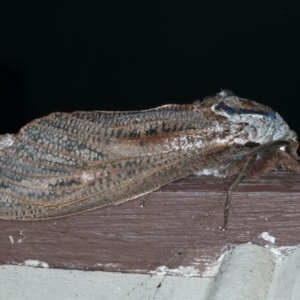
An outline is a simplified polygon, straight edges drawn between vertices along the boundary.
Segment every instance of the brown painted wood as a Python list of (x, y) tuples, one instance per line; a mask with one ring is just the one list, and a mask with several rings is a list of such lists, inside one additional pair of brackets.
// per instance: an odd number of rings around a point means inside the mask
[[(281, 171), (272, 173), (258, 179), (245, 179), (239, 186), (237, 191), (233, 194), (227, 232), (221, 231), (226, 188), (233, 180), (192, 176), (172, 183), (149, 195), (145, 207), (140, 208), (141, 198), (116, 206), (108, 207), (65, 218), (43, 221), (0, 221), (1, 230), (0, 243), (0, 264), (17, 264), (32, 259), (48, 263), (51, 267), (73, 269), (136, 272), (147, 272), (163, 265), (174, 268), (180, 266), (193, 266), (202, 271), (224, 251), (233, 245), (249, 242), (267, 244), (258, 236), (265, 231), (276, 237), (276, 246), (300, 245), (300, 178), (298, 174)], [(181, 250), (181, 256), (176, 255)]]

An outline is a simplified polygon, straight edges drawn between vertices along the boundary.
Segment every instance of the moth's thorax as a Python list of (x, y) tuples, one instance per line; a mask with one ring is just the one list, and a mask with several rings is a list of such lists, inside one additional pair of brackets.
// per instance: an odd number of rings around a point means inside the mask
[(226, 123), (233, 127), (243, 125), (243, 130), (238, 134), (236, 134), (236, 130), (233, 130), (237, 136), (235, 136), (234, 143), (240, 144), (244, 144), (251, 141), (256, 143), (263, 144), (271, 141), (280, 140), (297, 140), (297, 135), (289, 129), (289, 127), (279, 114), (268, 107), (260, 104), (256, 102), (243, 99), (225, 92), (221, 92), (215, 96), (207, 99), (203, 103), (207, 108), (210, 107), (210, 118), (217, 118), (220, 123), (220, 116), (224, 117), (221, 123)]

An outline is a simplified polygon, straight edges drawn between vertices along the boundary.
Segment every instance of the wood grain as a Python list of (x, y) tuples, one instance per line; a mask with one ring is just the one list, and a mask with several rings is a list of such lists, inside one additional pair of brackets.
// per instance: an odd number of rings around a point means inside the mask
[[(297, 174), (283, 171), (272, 173), (257, 179), (244, 179), (233, 196), (229, 218), (228, 230), (224, 232), (220, 229), (223, 223), (223, 212), (226, 195), (225, 191), (232, 180), (204, 176), (200, 177), (192, 176), (173, 182), (150, 194), (146, 201), (146, 207), (140, 207), (141, 199), (136, 199), (120, 205), (107, 207), (73, 216), (58, 219), (39, 221), (0, 221), (1, 230), (0, 243), (0, 264), (20, 264), (29, 259), (37, 260), (48, 263), (50, 267), (71, 269), (116, 271), (144, 273), (163, 265), (174, 268), (180, 266), (193, 266), (203, 272), (211, 262), (215, 260), (230, 246), (248, 242), (263, 244), (268, 243), (259, 236), (263, 232), (267, 232), (276, 238), (276, 246), (300, 245), (300, 178)], [(181, 256), (176, 255), (180, 250)]]

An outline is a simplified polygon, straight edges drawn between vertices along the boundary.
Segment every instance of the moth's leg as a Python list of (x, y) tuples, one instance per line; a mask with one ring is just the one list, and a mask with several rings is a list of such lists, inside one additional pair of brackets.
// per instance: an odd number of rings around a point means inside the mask
[(227, 191), (227, 195), (225, 204), (224, 215), (224, 224), (222, 229), (223, 231), (227, 230), (227, 226), (229, 213), (230, 204), (232, 192), (238, 185), (245, 176), (247, 172), (251, 167), (256, 159), (256, 155), (254, 154), (255, 155), (251, 155), (243, 167), (238, 174), (237, 178), (235, 179), (229, 187)]

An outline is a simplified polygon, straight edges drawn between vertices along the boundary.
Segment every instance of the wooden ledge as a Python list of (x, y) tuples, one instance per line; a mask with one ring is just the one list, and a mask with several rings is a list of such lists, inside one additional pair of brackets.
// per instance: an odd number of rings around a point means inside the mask
[(259, 236), (265, 231), (276, 238), (276, 246), (300, 245), (300, 176), (294, 173), (279, 171), (257, 179), (245, 179), (233, 194), (228, 226), (228, 230), (224, 233), (220, 228), (223, 223), (223, 212), (226, 195), (225, 191), (233, 179), (223, 179), (191, 176), (172, 183), (149, 195), (145, 207), (140, 208), (141, 198), (116, 206), (112, 206), (65, 218), (43, 221), (8, 221), (0, 220), (1, 229), (0, 244), (0, 264), (21, 264), (30, 259), (47, 263), (50, 267), (72, 269), (118, 271), (137, 273), (144, 273), (163, 265), (173, 268), (180, 266), (192, 266), (204, 273), (209, 264), (214, 261), (230, 246), (250, 242), (264, 245), (268, 243)]

